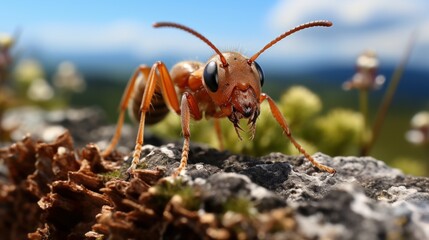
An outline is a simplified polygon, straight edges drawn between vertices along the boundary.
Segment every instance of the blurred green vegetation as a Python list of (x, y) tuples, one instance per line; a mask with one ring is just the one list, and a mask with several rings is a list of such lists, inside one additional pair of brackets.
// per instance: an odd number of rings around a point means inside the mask
[(85, 80), (72, 62), (62, 62), (58, 65), (53, 74), (49, 75), (43, 65), (37, 59), (28, 58), (16, 59), (16, 53), (12, 51), (14, 45), (17, 37), (6, 34), (0, 33), (0, 143), (12, 141), (11, 136), (13, 131), (20, 127), (19, 123), (5, 124), (3, 120), (5, 114), (8, 109), (24, 106), (37, 106), (46, 109), (56, 109), (69, 107), (72, 94), (83, 92), (86, 86)]

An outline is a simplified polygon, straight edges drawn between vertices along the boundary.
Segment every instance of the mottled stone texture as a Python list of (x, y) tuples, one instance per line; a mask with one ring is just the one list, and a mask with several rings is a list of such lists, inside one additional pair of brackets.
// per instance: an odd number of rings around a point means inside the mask
[[(284, 203), (293, 210), (298, 224), (297, 230), (309, 238), (318, 237), (318, 238), (329, 237), (341, 239), (429, 239), (429, 178), (408, 176), (395, 169), (388, 167), (381, 161), (368, 157), (331, 157), (319, 153), (313, 156), (320, 161), (337, 169), (337, 173), (332, 175), (318, 171), (304, 157), (293, 157), (275, 153), (259, 158), (245, 156), (233, 155), (199, 147), (195, 147), (191, 152), (187, 175), (198, 182), (201, 178), (206, 179), (206, 183), (211, 183), (214, 179), (237, 178), (250, 179), (252, 184), (256, 184), (268, 190), (270, 194), (274, 194), (274, 198), (261, 193), (255, 194), (251, 192), (247, 194), (257, 206), (262, 206), (259, 211), (283, 206), (279, 203)], [(147, 156), (143, 160), (150, 166), (167, 166), (165, 172), (170, 172), (177, 166), (180, 155), (180, 146), (167, 145), (160, 148), (152, 147), (146, 147)], [(247, 190), (233, 188), (228, 192), (226, 187), (219, 190), (211, 188), (212, 194), (222, 197)]]

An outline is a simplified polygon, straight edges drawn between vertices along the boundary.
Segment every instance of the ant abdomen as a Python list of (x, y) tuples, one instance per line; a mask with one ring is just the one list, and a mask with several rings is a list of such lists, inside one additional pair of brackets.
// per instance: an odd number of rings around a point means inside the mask
[[(198, 62), (194, 61), (184, 61), (178, 63), (171, 69), (170, 74), (172, 80), (175, 84), (176, 88), (184, 90), (183, 91), (179, 91), (180, 93), (189, 89), (194, 90), (195, 86), (200, 87), (200, 79), (196, 79), (192, 77), (192, 73), (199, 69), (203, 66), (203, 63)], [(151, 106), (149, 110), (146, 114), (145, 123), (150, 125), (155, 124), (159, 122), (165, 118), (169, 112), (169, 110), (162, 93), (161, 87), (159, 86), (159, 82), (158, 82), (153, 96), (151, 100), (150, 106)], [(142, 76), (136, 84), (137, 84), (130, 103), (129, 106), (129, 114), (134, 120), (139, 121), (140, 117), (140, 108), (143, 95), (146, 85), (147, 79)]]
[[(158, 85), (151, 100), (150, 107), (149, 111), (146, 113), (145, 124), (151, 125), (159, 122), (165, 118), (169, 112), (168, 107), (162, 95), (160, 88), (159, 89)], [(147, 80), (143, 76), (138, 83), (133, 95), (131, 101), (129, 105), (129, 113), (130, 117), (138, 122), (141, 114), (140, 109), (141, 104), (143, 95), (146, 85)]]

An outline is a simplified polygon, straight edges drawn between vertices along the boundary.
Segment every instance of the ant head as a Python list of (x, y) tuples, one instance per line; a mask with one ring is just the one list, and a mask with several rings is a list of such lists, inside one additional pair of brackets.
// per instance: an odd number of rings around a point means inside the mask
[(171, 27), (180, 29), (190, 33), (200, 39), (212, 48), (217, 53), (211, 57), (205, 66), (202, 78), (204, 87), (206, 88), (208, 94), (216, 105), (220, 107), (224, 116), (230, 116), (236, 112), (235, 120), (236, 125), (238, 121), (241, 117), (250, 118), (255, 120), (259, 113), (259, 97), (261, 93), (261, 87), (264, 81), (264, 76), (261, 68), (255, 61), (249, 61), (249, 58), (245, 57), (241, 54), (236, 52), (220, 52), (209, 40), (199, 33), (192, 29), (179, 24), (166, 22), (154, 23), (154, 27)]
[(332, 26), (332, 23), (328, 21), (315, 21), (300, 25), (282, 34), (263, 47), (263, 48), (251, 57), (247, 58), (237, 52), (221, 52), (205, 37), (191, 28), (175, 23), (165, 22), (155, 23), (153, 27), (171, 27), (180, 29), (186, 31), (199, 38), (213, 49), (217, 54), (211, 57), (205, 66), (203, 73), (203, 83), (209, 95), (215, 104), (220, 107), (223, 115), (229, 118), (234, 125), (238, 135), (240, 136), (238, 131), (240, 128), (237, 122), (242, 118), (248, 118), (251, 131), (253, 137), (255, 130), (255, 124), (260, 112), (259, 107), (260, 103), (261, 87), (264, 82), (264, 77), (262, 69), (255, 61), (263, 52), (284, 38), (296, 32), (307, 28), (319, 26), (326, 27)]
[(220, 107), (223, 115), (229, 118), (236, 128), (236, 130), (240, 129), (238, 125), (240, 119), (245, 118), (249, 119), (250, 128), (253, 135), (257, 118), (260, 112), (259, 107), (261, 91), (261, 87), (264, 82), (264, 75), (260, 66), (255, 62), (248, 62), (248, 58), (237, 52), (224, 52), (223, 55), (229, 64), (227, 67), (223, 67), (220, 57), (216, 55), (210, 58), (204, 68), (203, 75), (203, 82), (208, 94), (216, 105)]
[(208, 92), (212, 97), (212, 98), (219, 106), (225, 103), (231, 95), (232, 91), (236, 89), (244, 91), (250, 88), (255, 92), (256, 96), (260, 96), (260, 90), (264, 82), (264, 75), (261, 67), (255, 62), (249, 62), (250, 59), (237, 52), (225, 52), (221, 54), (223, 55), (229, 64), (225, 68), (222, 63), (221, 58), (217, 55), (212, 56), (205, 65), (203, 73), (203, 83)]

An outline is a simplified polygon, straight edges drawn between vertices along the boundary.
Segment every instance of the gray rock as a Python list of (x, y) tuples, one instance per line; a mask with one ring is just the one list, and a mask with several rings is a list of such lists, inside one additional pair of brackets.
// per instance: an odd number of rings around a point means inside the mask
[[(199, 146), (192, 146), (187, 169), (183, 176), (192, 179), (189, 181), (204, 185), (206, 210), (219, 209), (229, 196), (250, 196), (250, 200), (262, 211), (288, 206), (294, 209), (299, 225), (299, 231), (309, 238), (330, 239), (429, 239), (429, 178), (404, 175), (401, 171), (389, 167), (381, 161), (368, 157), (332, 157), (319, 153), (313, 156), (320, 161), (336, 169), (337, 173), (333, 175), (317, 170), (303, 156), (294, 157), (276, 153), (261, 158), (231, 154)], [(159, 147), (145, 145), (142, 159), (149, 168), (164, 168), (167, 174), (171, 174), (179, 164), (181, 153), (181, 145), (170, 144)]]

